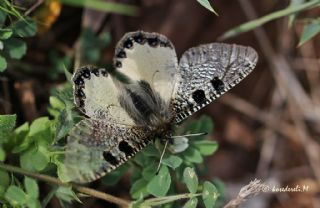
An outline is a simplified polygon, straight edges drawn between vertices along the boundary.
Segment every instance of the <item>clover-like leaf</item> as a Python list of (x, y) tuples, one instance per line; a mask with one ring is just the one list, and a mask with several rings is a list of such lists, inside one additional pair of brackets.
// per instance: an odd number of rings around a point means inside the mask
[(217, 142), (216, 142), (205, 140), (201, 141), (196, 141), (192, 144), (200, 151), (201, 155), (202, 155), (206, 156), (211, 155), (218, 149), (218, 145)]
[(175, 169), (177, 168), (182, 164), (183, 160), (179, 157), (174, 155), (171, 155), (163, 159), (161, 163), (168, 166), (169, 167), (173, 168), (171, 169)]
[(35, 22), (29, 18), (25, 19), (23, 19), (19, 20), (12, 25), (12, 29), (15, 35), (19, 37), (25, 38), (26, 37), (31, 37), (35, 35), (37, 31), (37, 27)]
[(12, 185), (10, 186), (9, 186), (5, 194), (5, 198), (11, 203), (11, 205), (15, 206), (19, 205), (23, 205), (25, 204), (27, 200), (27, 196), (22, 189), (17, 186), (13, 185)]
[(37, 182), (35, 180), (28, 177), (25, 177), (24, 182), (24, 184), (27, 194), (33, 198), (38, 198), (39, 194), (39, 188)]
[(183, 180), (184, 182), (187, 186), (188, 190), (192, 193), (196, 193), (198, 188), (199, 183), (198, 182), (198, 178), (193, 168), (188, 167), (186, 168), (185, 169), (183, 175)]
[(10, 56), (11, 58), (16, 59), (20, 59), (26, 54), (27, 48), (26, 43), (21, 40), (20, 40), (16, 38), (10, 38), (8, 39), (3, 41), (4, 43), (4, 52)]
[[(0, 55), (0, 72), (3, 72), (7, 67), (7, 62), (5, 58)], [(0, 46), (2, 42), (0, 40)]]
[(147, 187), (148, 181), (143, 178), (140, 179), (135, 181), (131, 187), (130, 192), (130, 196), (131, 194), (132, 198), (137, 199), (141, 197), (141, 196), (144, 197), (148, 195)]
[(195, 197), (190, 199), (185, 203), (187, 204), (184, 204), (183, 208), (196, 208), (198, 203), (198, 199)]
[(215, 186), (211, 183), (207, 181), (203, 184), (202, 198), (204, 203), (204, 204), (206, 208), (213, 208), (219, 195), (219, 194)]
[(171, 181), (171, 177), (168, 169), (166, 166), (162, 166), (158, 174), (154, 176), (148, 184), (147, 187), (148, 192), (153, 195), (157, 197), (161, 197), (166, 195), (170, 187)]

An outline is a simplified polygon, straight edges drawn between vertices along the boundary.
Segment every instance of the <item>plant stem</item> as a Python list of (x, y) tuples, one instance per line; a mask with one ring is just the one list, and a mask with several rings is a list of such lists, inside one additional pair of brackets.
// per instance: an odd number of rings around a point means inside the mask
[(84, 194), (88, 195), (119, 205), (119, 206), (128, 207), (130, 206), (130, 202), (126, 200), (95, 190), (90, 188), (75, 184), (71, 183), (65, 183), (56, 178), (47, 175), (36, 173), (21, 169), (21, 168), (1, 163), (0, 164), (0, 169), (2, 169), (6, 170), (10, 172), (16, 173), (33, 178), (53, 184), (61, 186), (70, 186), (75, 190)]
[(184, 193), (186, 194), (181, 194), (177, 195), (162, 197), (154, 198), (145, 200), (144, 205), (155, 206), (164, 204), (169, 203), (174, 201), (188, 198), (197, 197), (203, 194), (201, 193), (194, 193), (196, 194), (188, 193)]

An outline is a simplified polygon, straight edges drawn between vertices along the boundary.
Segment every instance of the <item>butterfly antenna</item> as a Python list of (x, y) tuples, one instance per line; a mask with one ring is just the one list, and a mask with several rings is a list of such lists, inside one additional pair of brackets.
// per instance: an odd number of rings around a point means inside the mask
[(164, 156), (165, 152), (167, 148), (167, 143), (168, 145), (169, 140), (166, 140), (163, 150), (161, 154), (159, 163), (157, 168), (156, 175), (158, 174), (160, 169), (162, 160)]
[(175, 138), (188, 137), (201, 136), (209, 134), (206, 132), (201, 132), (203, 133), (198, 133), (190, 134), (182, 135), (172, 136), (172, 138)]

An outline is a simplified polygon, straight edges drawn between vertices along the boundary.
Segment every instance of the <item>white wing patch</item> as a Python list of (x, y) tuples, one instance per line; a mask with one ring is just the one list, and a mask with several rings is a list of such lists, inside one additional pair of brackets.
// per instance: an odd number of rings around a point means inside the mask
[(133, 121), (124, 109), (120, 105), (118, 100), (120, 91), (115, 85), (111, 77), (104, 68), (100, 68), (100, 69), (90, 66), (79, 68), (73, 77), (74, 84), (74, 93), (76, 105), (78, 106), (81, 111), (91, 118), (95, 119), (99, 119), (108, 120), (113, 122), (122, 124), (133, 125), (134, 123)]
[(176, 54), (172, 44), (165, 36), (154, 33), (148, 33), (140, 31), (137, 32), (127, 33), (119, 42), (116, 48), (116, 52), (114, 60), (114, 64), (117, 69), (134, 81), (146, 81), (155, 91), (159, 93), (162, 99), (167, 102), (170, 100), (173, 90), (177, 75), (177, 66), (178, 66)]

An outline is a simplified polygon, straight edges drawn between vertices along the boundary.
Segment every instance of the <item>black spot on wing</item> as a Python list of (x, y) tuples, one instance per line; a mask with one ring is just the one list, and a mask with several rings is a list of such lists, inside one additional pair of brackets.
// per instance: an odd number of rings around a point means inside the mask
[(152, 38), (148, 38), (147, 40), (148, 44), (152, 47), (155, 47), (159, 45), (159, 39), (156, 37)]
[(118, 58), (126, 58), (126, 53), (122, 50), (118, 52), (116, 56)]
[(203, 90), (197, 90), (192, 93), (192, 97), (195, 102), (199, 104), (200, 103), (204, 102), (206, 99), (205, 94)]
[(127, 157), (132, 156), (135, 152), (133, 148), (133, 147), (130, 146), (128, 142), (127, 144), (127, 142), (123, 140), (123, 141), (120, 142), (118, 147), (121, 152), (124, 152)]
[(146, 38), (145, 37), (142, 33), (139, 33), (135, 35), (134, 34), (133, 39), (136, 43), (143, 44), (146, 42)]
[(133, 47), (133, 43), (131, 39), (129, 37), (125, 42), (124, 40), (123, 47), (124, 47), (128, 49), (131, 49)]
[(218, 78), (219, 77), (213, 77), (215, 78), (211, 80), (211, 83), (213, 87), (217, 92), (218, 93), (219, 93), (223, 91), (225, 86), (224, 85), (223, 81)]
[(116, 157), (111, 154), (110, 152), (104, 151), (103, 154), (104, 159), (109, 163), (112, 165), (117, 166), (119, 163)]
[(83, 71), (82, 69), (81, 76), (87, 79), (90, 79), (91, 77), (90, 70), (88, 69), (84, 69)]

